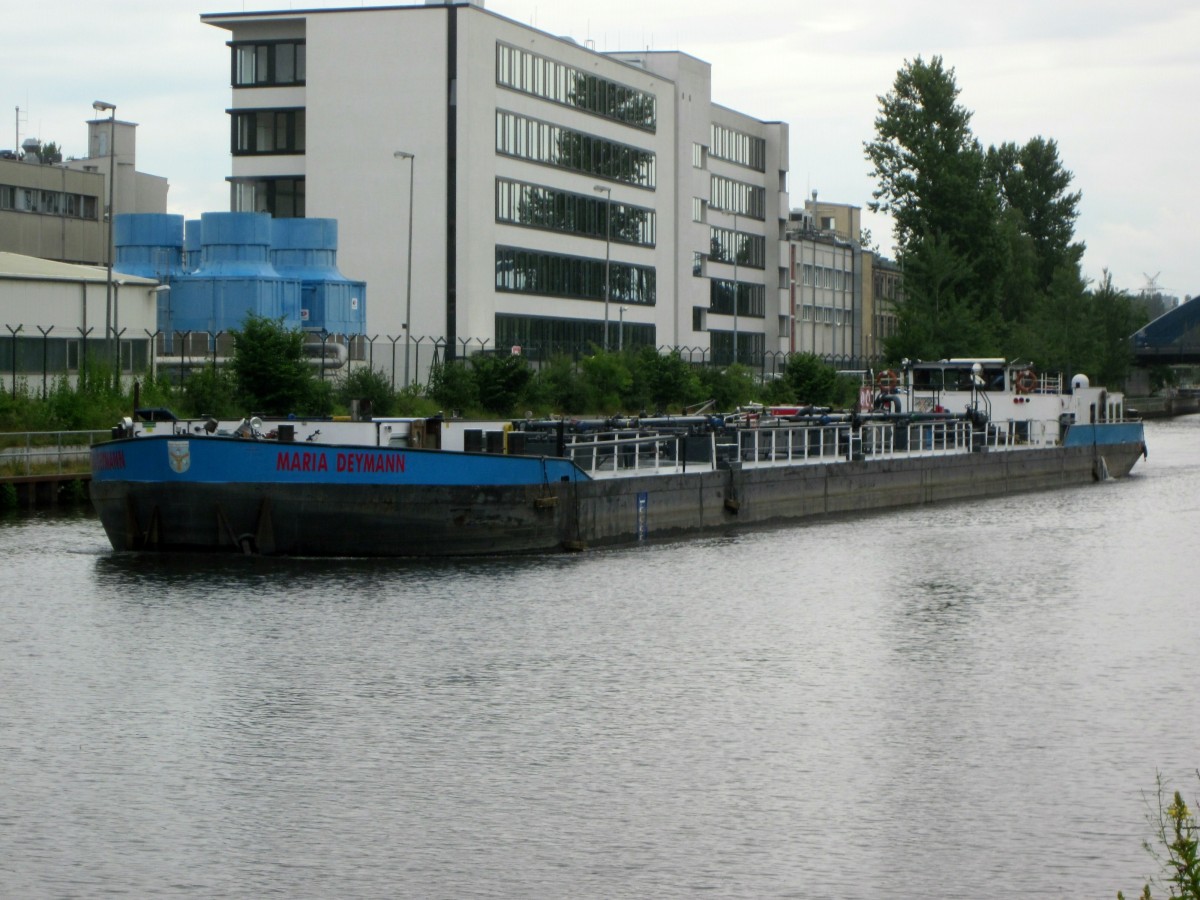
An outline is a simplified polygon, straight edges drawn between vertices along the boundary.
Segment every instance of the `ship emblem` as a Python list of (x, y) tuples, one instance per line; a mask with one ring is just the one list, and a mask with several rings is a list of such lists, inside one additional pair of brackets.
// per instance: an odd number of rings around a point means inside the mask
[(182, 474), (188, 470), (190, 466), (190, 445), (188, 441), (167, 441), (168, 459), (170, 467), (174, 472)]

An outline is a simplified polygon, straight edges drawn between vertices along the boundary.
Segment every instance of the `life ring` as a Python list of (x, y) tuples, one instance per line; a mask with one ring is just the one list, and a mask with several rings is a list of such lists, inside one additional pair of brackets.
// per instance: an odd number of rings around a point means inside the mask
[(892, 369), (882, 370), (877, 376), (876, 381), (877, 386), (882, 390), (888, 392), (892, 391), (899, 385), (900, 381), (898, 373)]
[(1018, 393), (1024, 394), (1033, 392), (1037, 386), (1037, 377), (1033, 370), (1027, 368), (1018, 372), (1015, 378), (1015, 388)]

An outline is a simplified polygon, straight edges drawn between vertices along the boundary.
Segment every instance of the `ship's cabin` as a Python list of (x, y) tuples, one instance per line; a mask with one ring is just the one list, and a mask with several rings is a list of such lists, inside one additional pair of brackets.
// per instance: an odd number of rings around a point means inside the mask
[(917, 362), (912, 364), (909, 372), (910, 386), (918, 392), (968, 391), (975, 390), (1001, 392), (1006, 390), (1009, 367), (1005, 359), (951, 359), (932, 362)]

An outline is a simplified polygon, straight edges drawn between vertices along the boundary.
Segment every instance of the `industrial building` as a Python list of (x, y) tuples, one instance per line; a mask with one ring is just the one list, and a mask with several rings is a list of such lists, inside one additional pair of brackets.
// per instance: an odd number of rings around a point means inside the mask
[(230, 32), (231, 209), (289, 217), (319, 216), (339, 222), (342, 265), (372, 287), (368, 329), (391, 339), (440, 346), (448, 357), (483, 350), (544, 355), (559, 350), (645, 345), (684, 348), (698, 360), (746, 362), (791, 349), (790, 266), (786, 248), (788, 128), (714, 103), (710, 64), (681, 52), (604, 52), (488, 12), (481, 2), (208, 14), (201, 21)]

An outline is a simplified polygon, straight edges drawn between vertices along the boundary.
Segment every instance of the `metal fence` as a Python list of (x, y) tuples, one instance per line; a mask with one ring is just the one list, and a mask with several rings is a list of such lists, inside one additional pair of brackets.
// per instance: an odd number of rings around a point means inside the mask
[(87, 430), (82, 431), (14, 432), (0, 434), (0, 475), (4, 476), (50, 474), (81, 473), (89, 471), (89, 450), (93, 444), (109, 439), (111, 434), (110, 430)]
[[(7, 334), (0, 332), (0, 374), (15, 395), (19, 378), (38, 386), (45, 397), (51, 381), (61, 376), (74, 377), (93, 360), (131, 377), (142, 370), (164, 371), (183, 382), (188, 372), (210, 365), (224, 365), (234, 353), (234, 334), (230, 331), (149, 331), (137, 336), (123, 332), (115, 342), (121, 354), (116, 359), (104, 339), (87, 334), (36, 326), (37, 332), (23, 324), (6, 324)], [(514, 346), (497, 346), (493, 338), (457, 338), (451, 341), (442, 336), (336, 334), (323, 331), (306, 333), (311, 362), (323, 378), (336, 378), (364, 365), (389, 377), (393, 389), (428, 382), (430, 369), (453, 359), (463, 359), (480, 353), (521, 355), (537, 370), (559, 356), (577, 360), (597, 352), (593, 342), (550, 341)], [(710, 346), (656, 345), (659, 354), (676, 353), (685, 361), (697, 367), (725, 367), (737, 361), (763, 380), (778, 378), (785, 370), (792, 352), (739, 349), (736, 360), (731, 350), (714, 352)], [(863, 370), (879, 364), (879, 359), (852, 355), (822, 355), (818, 359), (840, 370)], [(630, 342), (625, 350), (635, 352), (646, 346)]]

